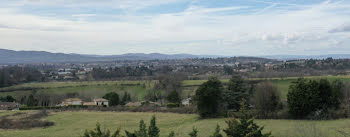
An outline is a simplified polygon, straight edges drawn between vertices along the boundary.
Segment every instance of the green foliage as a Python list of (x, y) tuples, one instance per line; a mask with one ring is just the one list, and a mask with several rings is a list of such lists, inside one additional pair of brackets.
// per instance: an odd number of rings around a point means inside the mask
[(118, 94), (114, 92), (112, 92), (105, 94), (103, 97), (103, 98), (108, 100), (109, 101), (109, 105), (112, 106), (120, 105), (119, 104), (119, 95)]
[(118, 129), (111, 135), (110, 130), (106, 130), (102, 131), (101, 128), (100, 124), (98, 123), (97, 122), (96, 127), (94, 130), (87, 131), (89, 130), (85, 130), (84, 135), (81, 137), (121, 137), (120, 132), (120, 128)]
[(233, 118), (226, 120), (226, 124), (229, 126), (223, 131), (226, 133), (227, 137), (270, 137), (271, 135), (271, 133), (265, 134), (261, 133), (264, 128), (257, 125), (254, 121), (254, 119), (250, 118), (250, 117), (246, 111), (246, 107), (244, 99), (242, 103), (241, 102), (241, 106), (240, 113), (244, 116), (240, 119), (237, 119)]
[(167, 106), (167, 108), (175, 108), (180, 106), (180, 104), (176, 103), (168, 103)]
[(34, 98), (33, 94), (30, 94), (27, 100), (26, 105), (29, 106), (37, 106), (38, 104), (38, 100)]
[(223, 137), (221, 133), (220, 135), (220, 127), (218, 124), (213, 135), (209, 136), (212, 137)]
[(16, 100), (11, 96), (8, 96), (4, 97), (0, 97), (0, 102), (15, 102)]
[(135, 134), (137, 137), (148, 137), (147, 134), (146, 124), (145, 124), (143, 120), (141, 120), (140, 123), (139, 127), (139, 131), (136, 131)]
[(131, 97), (129, 93), (128, 92), (124, 92), (124, 94), (121, 102), (120, 103), (121, 105), (125, 105), (127, 103), (131, 101)]
[(274, 111), (278, 110), (281, 105), (280, 93), (277, 88), (277, 87), (268, 82), (264, 82), (257, 85), (253, 100), (255, 107), (259, 112), (259, 114), (264, 115), (264, 116), (271, 112), (276, 112)]
[(171, 103), (180, 103), (181, 101), (180, 95), (177, 91), (173, 90), (175, 91), (170, 92), (167, 97), (167, 100)]
[(189, 133), (189, 136), (191, 137), (197, 137), (198, 131), (194, 126), (191, 133)]
[(334, 109), (338, 108), (341, 100), (340, 98), (341, 94), (341, 89), (343, 85), (340, 81), (336, 81), (331, 84), (328, 80), (322, 79), (318, 81), (314, 80), (299, 79), (296, 81), (294, 81), (290, 87), (287, 97), (289, 112), (293, 117), (298, 118), (304, 118), (307, 116), (313, 115), (317, 117), (317, 115), (322, 115), (322, 113), (326, 113), (329, 109)]
[(147, 127), (143, 120), (140, 121), (139, 130), (134, 133), (128, 132), (130, 131), (125, 131), (125, 132), (127, 136), (128, 137), (159, 137), (159, 133), (160, 131), (158, 127), (156, 125), (156, 117), (154, 116), (152, 116), (152, 118), (150, 122), (150, 125), (148, 130), (147, 132)]
[(168, 137), (175, 137), (175, 134), (173, 130), (169, 135)]
[(150, 125), (148, 131), (148, 137), (159, 137), (159, 133), (160, 131), (158, 127), (156, 125), (156, 117), (154, 116), (152, 116), (152, 118), (150, 122)]
[(228, 88), (224, 93), (224, 99), (226, 104), (227, 102), (227, 109), (232, 110), (236, 110), (238, 111), (240, 107), (240, 101), (241, 103), (243, 99), (248, 99), (249, 93), (248, 95), (248, 90), (247, 85), (245, 81), (241, 76), (237, 75), (233, 75), (228, 84)]
[(197, 106), (198, 111), (201, 117), (205, 118), (206, 117), (213, 117), (217, 116), (220, 110), (219, 109), (220, 106), (222, 102), (221, 103), (222, 93), (223, 87), (221, 82), (215, 77), (211, 77), (208, 81), (204, 83), (198, 88), (196, 92), (195, 99)]

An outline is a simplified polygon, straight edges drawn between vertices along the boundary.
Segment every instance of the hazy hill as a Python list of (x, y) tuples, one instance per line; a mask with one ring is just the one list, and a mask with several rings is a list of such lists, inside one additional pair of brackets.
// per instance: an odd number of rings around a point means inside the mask
[(11, 64), (34, 63), (49, 63), (72, 62), (86, 62), (103, 61), (126, 60), (142, 60), (165, 59), (178, 59), (193, 58), (214, 57), (218, 57), (216, 56), (201, 56), (186, 54), (174, 54), (170, 55), (157, 53), (146, 54), (140, 53), (134, 53), (119, 55), (111, 55), (107, 56), (97, 55), (89, 55), (75, 54), (53, 53), (42, 51), (17, 51), (2, 49), (0, 49), (0, 64)]

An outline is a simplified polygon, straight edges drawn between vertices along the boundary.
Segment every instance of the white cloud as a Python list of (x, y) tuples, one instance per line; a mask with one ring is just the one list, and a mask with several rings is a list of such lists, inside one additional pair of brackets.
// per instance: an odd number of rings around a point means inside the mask
[[(0, 48), (40, 50), (45, 50), (58, 52), (100, 54), (119, 54), (129, 52), (162, 52), (167, 53), (172, 52), (179, 53), (237, 55), (246, 55), (279, 54), (283, 53), (292, 54), (302, 54), (314, 49), (315, 53), (330, 51), (335, 47), (339, 48), (348, 43), (349, 34), (341, 34), (329, 33), (330, 30), (347, 31), (348, 26), (343, 24), (350, 21), (349, 13), (350, 9), (350, 3), (339, 3), (325, 2), (318, 4), (301, 6), (297, 5), (289, 5), (298, 8), (294, 10), (282, 9), (274, 10), (275, 4), (265, 8), (256, 13), (234, 14), (235, 11), (246, 10), (247, 7), (228, 7), (206, 8), (202, 6), (191, 6), (185, 11), (174, 13), (145, 15), (131, 14), (111, 15), (89, 14), (74, 14), (70, 16), (77, 19), (54, 17), (48, 17), (20, 12), (19, 8), (0, 9)], [(135, 0), (108, 1), (103, 0), (99, 6), (118, 3), (119, 8), (135, 10), (152, 5), (159, 5), (158, 1), (152, 0), (145, 3)], [(22, 4), (46, 5), (55, 4), (67, 4), (71, 6), (91, 6), (97, 2), (89, 1), (83, 5), (78, 5), (77, 1), (59, 0), (51, 1), (22, 1)], [(88, 18), (97, 18), (101, 16), (109, 17), (118, 19), (107, 21), (103, 20), (89, 21)], [(166, 0), (165, 3), (176, 2), (173, 0)], [(341, 26), (335, 30), (335, 26)], [(335, 49), (334, 52), (342, 52)], [(216, 14), (223, 12), (227, 14)]]

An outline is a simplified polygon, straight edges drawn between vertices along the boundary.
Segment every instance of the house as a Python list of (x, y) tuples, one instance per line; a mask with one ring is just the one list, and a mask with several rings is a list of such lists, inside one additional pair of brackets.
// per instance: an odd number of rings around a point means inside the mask
[(19, 104), (14, 102), (0, 102), (0, 110), (19, 110)]
[(101, 98), (97, 98), (99, 99), (94, 99), (94, 101), (97, 107), (98, 106), (108, 106), (109, 104), (108, 100)]
[(62, 103), (61, 106), (65, 106), (76, 105), (83, 105), (83, 101), (81, 99), (77, 98), (67, 98), (69, 99), (65, 99)]
[(187, 98), (187, 99), (182, 100), (182, 105), (187, 106), (189, 106), (191, 101), (191, 98)]

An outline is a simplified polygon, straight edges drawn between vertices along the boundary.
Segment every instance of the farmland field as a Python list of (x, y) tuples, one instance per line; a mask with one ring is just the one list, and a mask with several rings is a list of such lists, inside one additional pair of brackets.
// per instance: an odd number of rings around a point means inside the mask
[[(77, 82), (54, 82), (34, 83), (30, 83), (17, 85), (5, 88), (0, 88), (0, 96), (10, 95), (15, 96), (21, 96), (30, 94), (34, 91), (37, 93), (64, 94), (69, 93), (77, 93), (81, 96), (85, 98), (93, 98), (100, 97), (109, 92), (115, 92), (122, 95), (124, 91), (129, 92), (132, 96), (133, 100), (142, 100), (145, 95), (147, 91), (152, 90), (154, 85), (155, 81), (145, 81), (139, 80), (141, 81), (99, 81)], [(248, 80), (265, 81), (269, 81), (276, 85), (281, 92), (282, 99), (286, 99), (287, 94), (290, 83), (298, 78), (296, 77), (287, 77), (282, 79), (280, 78), (270, 78), (266, 79), (254, 78)], [(198, 86), (207, 80), (185, 80), (183, 83), (183, 88), (182, 97), (193, 95)], [(350, 81), (350, 75), (345, 75), (341, 76), (316, 76), (304, 77), (310, 79), (315, 79), (326, 78), (332, 81), (338, 79), (342, 81), (346, 82)], [(221, 80), (224, 84), (229, 82), (228, 78)]]
[[(217, 124), (221, 125), (222, 128), (225, 128), (224, 119), (212, 119), (198, 120), (198, 116), (194, 114), (155, 113), (146, 113), (124, 112), (96, 112), (78, 111), (70, 112), (52, 112), (49, 117), (44, 119), (55, 122), (54, 126), (46, 128), (36, 128), (28, 130), (0, 130), (0, 136), (5, 137), (77, 137), (81, 136), (85, 129), (93, 129), (98, 121), (102, 125), (113, 131), (120, 126), (124, 132), (124, 130), (133, 131), (137, 129), (139, 120), (144, 119), (148, 125), (151, 116), (154, 115), (157, 117), (157, 124), (161, 131), (161, 137), (166, 137), (171, 131), (175, 131), (177, 137), (186, 137), (193, 127), (197, 128), (199, 131), (199, 137), (207, 137), (213, 132)], [(317, 136), (325, 136), (340, 137), (341, 135), (336, 130), (344, 131), (350, 134), (350, 119), (339, 119), (341, 120), (318, 121), (281, 120), (256, 120), (259, 125), (265, 126), (264, 132), (271, 131), (274, 136), (279, 137)], [(3, 115), (0, 111), (0, 115)]]

